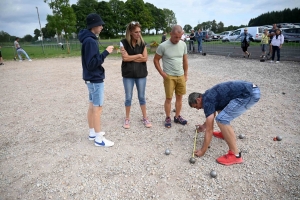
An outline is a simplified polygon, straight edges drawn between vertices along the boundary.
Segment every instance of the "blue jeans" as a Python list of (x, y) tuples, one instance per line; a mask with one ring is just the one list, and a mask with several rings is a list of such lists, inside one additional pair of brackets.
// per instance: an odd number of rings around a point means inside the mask
[(193, 40), (189, 40), (189, 51), (194, 52), (195, 52), (194, 40), (193, 42)]
[(146, 81), (146, 77), (144, 78), (123, 78), (123, 82), (125, 93), (125, 106), (131, 106), (132, 97), (134, 84), (135, 82), (137, 90), (138, 94), (138, 97), (140, 105), (145, 105), (146, 103), (145, 95)]
[(202, 39), (197, 41), (198, 43), (198, 52), (202, 51)]
[(28, 55), (25, 51), (26, 50), (24, 50), (20, 48), (20, 49), (17, 50), (17, 53), (20, 60), (22, 60), (21, 53), (23, 53), (29, 61), (30, 59)]
[(104, 82), (100, 83), (86, 83), (88, 88), (89, 94), (89, 101), (93, 103), (93, 106), (103, 106), (104, 98)]
[(227, 106), (217, 115), (216, 120), (219, 123), (227, 125), (230, 125), (230, 122), (234, 119), (238, 117), (251, 107), (260, 100), (260, 90), (257, 86), (252, 89), (252, 93), (249, 97), (245, 98), (238, 98), (231, 100)]

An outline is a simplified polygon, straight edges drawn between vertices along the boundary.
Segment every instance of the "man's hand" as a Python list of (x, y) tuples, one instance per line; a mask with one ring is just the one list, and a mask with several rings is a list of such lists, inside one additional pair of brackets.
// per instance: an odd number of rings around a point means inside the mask
[(185, 82), (187, 82), (188, 78), (188, 76), (186, 75), (184, 75), (185, 78)]
[(205, 153), (206, 152), (201, 149), (197, 149), (199, 150), (194, 151), (194, 154), (198, 157), (200, 157), (204, 155)]
[(202, 125), (198, 124), (200, 125), (196, 125), (198, 134), (199, 132), (203, 132), (207, 129), (206, 128), (205, 124)]
[(109, 46), (105, 49), (110, 53), (112, 53), (112, 52), (114, 48), (113, 46)]

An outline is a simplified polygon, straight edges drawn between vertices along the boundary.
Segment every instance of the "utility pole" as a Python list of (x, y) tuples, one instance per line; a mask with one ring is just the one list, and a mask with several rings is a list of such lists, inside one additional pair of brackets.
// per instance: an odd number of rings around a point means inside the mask
[(43, 33), (41, 27), (40, 19), (38, 10), (38, 6), (37, 8), (36, 6), (38, 18), (40, 27), (41, 37), (42, 41), (42, 45), (43, 53), (45, 54), (44, 50), (43, 37)]

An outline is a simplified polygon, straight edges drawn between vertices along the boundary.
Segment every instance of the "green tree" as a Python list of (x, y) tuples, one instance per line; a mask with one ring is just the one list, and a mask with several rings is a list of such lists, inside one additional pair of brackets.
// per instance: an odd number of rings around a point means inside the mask
[(41, 36), (41, 33), (39, 29), (35, 29), (34, 32), (34, 39), (37, 40), (39, 39), (37, 38)]
[(211, 31), (215, 32), (216, 33), (218, 29), (217, 25), (216, 20), (213, 20), (211, 23)]
[(187, 33), (191, 32), (192, 28), (192, 26), (188, 24), (186, 24), (183, 28), (183, 30)]
[(2, 31), (0, 31), (0, 42), (8, 42), (13, 41), (14, 38), (10, 38), (12, 37), (6, 32)]
[(52, 10), (53, 15), (47, 15), (47, 20), (50, 28), (53, 30), (57, 29), (57, 31), (60, 35), (63, 31), (65, 33), (64, 37), (65, 37), (67, 45), (68, 53), (70, 53), (69, 41), (69, 37), (70, 37), (72, 33), (76, 31), (76, 16), (72, 8), (69, 3), (69, 0), (44, 0), (45, 3), (48, 3), (49, 6)]
[(158, 8), (152, 4), (151, 3), (147, 3), (145, 4), (147, 8), (150, 12), (153, 18), (153, 24), (152, 24), (148, 27), (147, 27), (149, 32), (151, 28), (152, 29), (155, 29), (155, 33), (156, 35), (158, 31), (163, 30), (166, 28), (166, 24), (165, 17), (163, 10)]
[(32, 35), (28, 34), (24, 36), (23, 39), (25, 42), (31, 42), (33, 39)]
[(123, 1), (117, 0), (110, 0), (109, 3), (110, 8), (112, 12), (112, 16), (111, 16), (114, 20), (113, 19), (114, 23), (112, 25), (113, 30), (115, 35), (117, 36), (120, 33), (124, 33), (126, 29), (126, 26), (128, 23), (127, 19), (128, 13), (125, 7), (125, 3)]
[(125, 3), (125, 8), (127, 9), (128, 13), (127, 18), (128, 22), (133, 21), (138, 21), (142, 26), (141, 28), (143, 32), (144, 30), (152, 25), (154, 21), (152, 16), (150, 12), (145, 5), (143, 0), (127, 0)]
[(114, 22), (114, 18), (110, 17), (113, 15), (112, 10), (111, 10), (108, 2), (102, 1), (100, 2), (99, 2), (97, 7), (96, 9), (97, 13), (101, 13), (100, 15), (105, 24), (103, 27), (103, 30), (101, 32), (101, 36), (102, 38), (105, 37), (107, 38), (115, 36), (114, 35), (113, 27)]
[(45, 25), (46, 26), (42, 28), (42, 30), (44, 38), (50, 38), (54, 37), (56, 33), (55, 30), (54, 30), (50, 28), (49, 27), (48, 23)]
[(177, 24), (177, 20), (175, 16), (175, 13), (171, 10), (164, 8), (163, 11), (165, 16), (165, 20), (167, 24), (166, 28), (166, 32), (170, 32), (173, 26)]
[(220, 21), (217, 26), (218, 26), (218, 33), (220, 33), (224, 31), (224, 23), (221, 21)]
[(98, 7), (98, 3), (97, 0), (78, 0), (77, 4), (72, 4), (72, 6), (71, 6), (76, 16), (76, 31), (77, 33), (82, 29), (86, 28), (86, 18), (88, 14), (97, 12), (96, 9)]

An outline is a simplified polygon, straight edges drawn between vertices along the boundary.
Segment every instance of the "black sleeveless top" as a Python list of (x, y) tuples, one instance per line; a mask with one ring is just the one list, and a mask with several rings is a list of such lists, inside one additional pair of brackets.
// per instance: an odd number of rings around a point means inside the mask
[[(122, 73), (122, 77), (127, 78), (143, 78), (147, 76), (148, 74), (146, 62), (133, 62), (135, 61), (126, 62), (122, 61), (122, 65), (121, 67)], [(128, 43), (126, 39), (122, 39), (124, 40), (121, 40), (126, 51), (127, 51), (128, 55), (133, 55), (142, 54), (144, 50), (145, 46), (144, 44), (138, 45), (137, 43), (136, 46), (134, 48)]]

